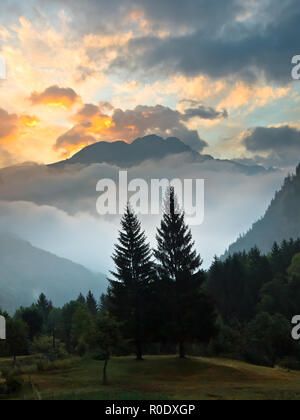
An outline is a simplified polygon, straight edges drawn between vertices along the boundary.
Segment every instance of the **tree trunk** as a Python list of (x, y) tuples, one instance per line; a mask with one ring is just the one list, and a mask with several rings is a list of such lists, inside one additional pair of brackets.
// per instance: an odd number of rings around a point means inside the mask
[(103, 385), (106, 386), (108, 385), (107, 374), (108, 359), (105, 359), (103, 371)]
[(53, 349), (55, 352), (56, 348), (56, 339), (55, 330), (53, 330)]
[(142, 346), (140, 342), (137, 342), (136, 345), (136, 351), (137, 361), (143, 361), (143, 357)]
[(184, 359), (186, 354), (185, 353), (185, 346), (184, 342), (180, 342), (179, 345), (179, 355), (180, 359)]

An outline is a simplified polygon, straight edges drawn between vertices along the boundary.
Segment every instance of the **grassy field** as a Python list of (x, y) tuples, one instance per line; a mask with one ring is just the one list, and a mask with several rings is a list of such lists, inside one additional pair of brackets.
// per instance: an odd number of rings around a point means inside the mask
[[(110, 361), (109, 370), (109, 385), (105, 387), (101, 385), (102, 362), (87, 360), (76, 360), (69, 364), (62, 364), (57, 370), (41, 373), (29, 367), (28, 372), (23, 375), (26, 385), (20, 395), (13, 399), (72, 400), (145, 400), (157, 399), (164, 400), (180, 399), (189, 400), (239, 400), (243, 399), (258, 400), (300, 400), (300, 372), (291, 372), (278, 368), (272, 369), (254, 366), (241, 362), (223, 359), (190, 358), (185, 360), (170, 357), (147, 357), (144, 362), (138, 362), (130, 358), (115, 358)], [(0, 358), (0, 366), (7, 365), (8, 361)]]

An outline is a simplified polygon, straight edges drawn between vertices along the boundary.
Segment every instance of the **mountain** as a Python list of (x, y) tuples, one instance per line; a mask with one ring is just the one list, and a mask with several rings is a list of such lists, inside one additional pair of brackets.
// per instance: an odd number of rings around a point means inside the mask
[(106, 289), (107, 285), (104, 275), (98, 274), (94, 274), (83, 267), (65, 259), (60, 258), (52, 254), (37, 248), (33, 247), (30, 243), (10, 234), (2, 233), (0, 237), (0, 308), (7, 311), (12, 312), (20, 306), (27, 306), (32, 304), (42, 292), (57, 306), (61, 306), (68, 301), (77, 298), (80, 292), (86, 295), (90, 289), (98, 298)]
[(269, 253), (275, 241), (279, 243), (285, 240), (300, 238), (300, 163), (296, 170), (296, 174), (292, 176), (287, 177), (282, 188), (275, 196), (263, 218), (254, 224), (249, 232), (240, 238), (233, 244), (229, 248), (225, 256), (239, 252), (248, 251), (256, 245), (263, 253)]
[(122, 141), (112, 142), (99, 142), (86, 147), (69, 159), (50, 165), (50, 167), (63, 168), (67, 165), (79, 164), (84, 165), (89, 165), (97, 163), (105, 163), (123, 168), (128, 168), (139, 165), (148, 160), (161, 160), (169, 156), (173, 156), (184, 153), (189, 155), (191, 162), (196, 162), (200, 163), (211, 162), (217, 166), (225, 168), (249, 175), (267, 172), (266, 169), (260, 166), (247, 166), (233, 161), (223, 160), (218, 160), (209, 155), (202, 155), (194, 150), (177, 138), (173, 137), (165, 139), (156, 135), (151, 135), (137, 139), (131, 143), (127, 143)]
[(119, 166), (120, 167), (129, 167), (137, 165), (147, 160), (157, 160), (162, 159), (170, 155), (174, 155), (184, 153), (189, 153), (194, 156), (198, 155), (192, 149), (176, 138), (168, 138), (165, 140), (157, 135), (152, 135), (141, 138), (139, 138), (130, 144), (122, 141), (110, 142), (99, 142), (86, 147), (69, 159), (53, 165), (55, 166), (59, 166), (67, 164), (83, 164), (87, 165), (95, 163), (106, 163)]

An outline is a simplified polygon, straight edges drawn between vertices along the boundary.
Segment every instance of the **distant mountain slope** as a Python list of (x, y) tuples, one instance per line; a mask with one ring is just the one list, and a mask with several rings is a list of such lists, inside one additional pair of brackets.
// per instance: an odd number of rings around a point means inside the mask
[(10, 311), (14, 311), (17, 307), (22, 306), (31, 305), (41, 292), (45, 293), (49, 299), (53, 300), (54, 304), (60, 306), (72, 299), (77, 298), (80, 292), (86, 294), (90, 289), (98, 298), (106, 289), (106, 280), (104, 276), (100, 274), (94, 274), (83, 267), (65, 259), (60, 258), (52, 254), (34, 247), (28, 242), (9, 234), (0, 234), (0, 308)]
[(152, 160), (159, 161), (169, 156), (173, 156), (184, 153), (189, 155), (192, 162), (197, 162), (201, 163), (210, 162), (223, 169), (227, 167), (231, 170), (249, 175), (267, 172), (262, 166), (247, 166), (233, 161), (221, 160), (215, 160), (212, 156), (200, 154), (188, 146), (179, 139), (174, 137), (164, 139), (156, 135), (150, 135), (145, 137), (137, 139), (130, 144), (122, 141), (112, 142), (99, 142), (86, 147), (69, 159), (48, 166), (53, 167), (62, 168), (68, 165), (74, 164), (89, 165), (99, 163), (105, 163), (123, 168), (128, 168), (139, 165), (148, 160)]
[(262, 252), (267, 253), (271, 250), (275, 241), (282, 242), (283, 240), (296, 239), (300, 237), (300, 163), (296, 170), (296, 175), (287, 177), (281, 190), (276, 195), (263, 218), (254, 224), (250, 231), (245, 235), (239, 238), (235, 243), (230, 246), (228, 251), (225, 256), (245, 250), (248, 251), (256, 245)]

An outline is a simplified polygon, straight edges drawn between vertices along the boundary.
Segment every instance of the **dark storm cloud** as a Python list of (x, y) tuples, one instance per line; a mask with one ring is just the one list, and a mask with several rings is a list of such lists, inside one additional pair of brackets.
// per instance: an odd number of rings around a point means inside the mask
[[(120, 48), (116, 58), (108, 71), (127, 69), (135, 79), (137, 70), (147, 76), (153, 75), (155, 69), (160, 75), (177, 74), (184, 74), (188, 76), (203, 74), (216, 78), (231, 76), (251, 81), (255, 80), (263, 75), (270, 81), (285, 83), (291, 82), (291, 58), (299, 52), (298, 36), (299, 38), (300, 0), (247, 0), (123, 0), (86, 0), (84, 6), (80, 0), (53, 0), (50, 7), (47, 0), (30, 0), (30, 10), (41, 10), (41, 12), (54, 13), (53, 9), (65, 9), (72, 18), (72, 30), (80, 35), (125, 32), (135, 27), (134, 38)], [(146, 21), (150, 34), (141, 38), (138, 23), (131, 16), (131, 12), (140, 13)], [(96, 59), (102, 51), (93, 48), (87, 55)], [(155, 35), (160, 29), (166, 34), (162, 39)], [(3, 5), (3, 12), (5, 17), (5, 9)], [(4, 1), (5, 6), (10, 2)]]
[(135, 68), (151, 71), (156, 70), (166, 74), (179, 73), (189, 76), (204, 74), (217, 78), (228, 76), (234, 76), (251, 81), (261, 77), (261, 71), (268, 80), (286, 83), (291, 82), (291, 59), (299, 50), (298, 36), (299, 38), (300, 2), (295, 0), (289, 0), (283, 3), (276, 0), (265, 2), (264, 10), (260, 8), (258, 15), (240, 22), (235, 20), (227, 21), (225, 17), (222, 25), (221, 21), (218, 27), (214, 27), (214, 20), (208, 21), (212, 25), (207, 29), (202, 28), (200, 23), (198, 28), (190, 33), (183, 35), (172, 35), (163, 39), (153, 36), (133, 39), (129, 41), (127, 50), (123, 50), (113, 64), (112, 68), (128, 68), (132, 71)]
[[(281, 127), (269, 127), (271, 128), (259, 127), (255, 128), (244, 140), (244, 144), (248, 151), (259, 154), (253, 158), (256, 162), (260, 162), (266, 165), (283, 167), (294, 166), (298, 164), (300, 160), (300, 131), (289, 126), (283, 126)], [(260, 156), (260, 153), (264, 153), (264, 156)]]
[[(239, 0), (226, 0), (222, 1), (218, 0), (141, 0), (111, 0), (108, 2), (105, 0), (86, 0), (83, 7), (79, 0), (60, 0), (55, 2), (66, 7), (73, 15), (73, 17), (81, 24), (76, 26), (77, 30), (85, 32), (99, 32), (105, 29), (109, 29), (110, 25), (114, 25), (115, 29), (124, 25), (124, 19), (128, 17), (131, 12), (142, 12), (149, 23), (154, 28), (187, 28), (191, 29), (197, 27), (213, 29), (219, 31), (223, 25), (232, 20), (233, 18), (244, 10), (244, 2)], [(39, 0), (39, 4), (48, 4), (47, 0)]]
[(219, 111), (211, 107), (206, 107), (201, 105), (196, 108), (189, 108), (185, 110), (184, 117), (188, 120), (192, 118), (197, 117), (204, 119), (213, 120), (223, 118), (228, 118), (229, 115), (227, 110)]
[(218, 30), (227, 22), (244, 9), (243, 4), (237, 0), (209, 0), (211, 1), (203, 0), (140, 0), (138, 1), (133, 1), (137, 7), (141, 7), (147, 18), (154, 22), (161, 23), (165, 25), (177, 26), (178, 25), (193, 26), (210, 27), (210, 30)]

